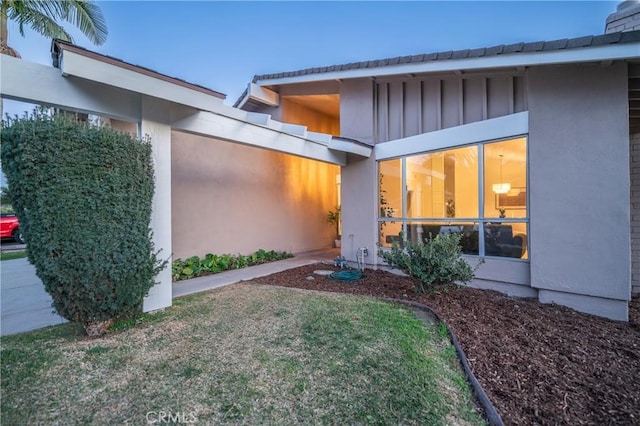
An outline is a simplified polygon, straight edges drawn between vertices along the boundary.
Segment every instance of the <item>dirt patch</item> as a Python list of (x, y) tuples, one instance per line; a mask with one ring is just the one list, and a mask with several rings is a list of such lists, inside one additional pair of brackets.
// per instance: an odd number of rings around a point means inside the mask
[(414, 300), (434, 308), (456, 333), (476, 376), (506, 424), (523, 425), (640, 424), (640, 300), (636, 298), (630, 303), (630, 323), (617, 322), (577, 312), (561, 306), (541, 304), (534, 300), (510, 298), (497, 292), (467, 288), (453, 288), (430, 295), (417, 295), (413, 293), (414, 280), (381, 271), (367, 270), (359, 282), (348, 284), (312, 273), (316, 269), (334, 269), (326, 265), (310, 265), (253, 280), (258, 283), (325, 291)]

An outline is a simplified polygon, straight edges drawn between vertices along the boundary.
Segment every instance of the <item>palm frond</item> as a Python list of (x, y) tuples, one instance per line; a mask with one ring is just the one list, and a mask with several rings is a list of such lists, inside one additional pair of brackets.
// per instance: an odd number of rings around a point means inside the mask
[(69, 0), (60, 2), (64, 13), (60, 16), (75, 26), (96, 45), (102, 45), (106, 40), (108, 32), (105, 19), (99, 7), (91, 1), (83, 0)]
[(33, 8), (20, 7), (17, 11), (16, 9), (10, 10), (8, 17), (17, 23), (20, 34), (24, 36), (24, 26), (27, 25), (35, 31), (45, 36), (45, 37), (62, 39), (68, 41), (73, 41), (71, 35), (66, 32), (66, 30), (53, 19), (41, 11)]
[(103, 44), (106, 40), (108, 32), (105, 19), (100, 9), (93, 1), (85, 0), (2, 0), (4, 9), (7, 13), (7, 17), (17, 23), (20, 34), (24, 37), (24, 27), (27, 26), (47, 37), (58, 38), (73, 42), (72, 36), (56, 21), (64, 20), (74, 25), (93, 43), (98, 45)]

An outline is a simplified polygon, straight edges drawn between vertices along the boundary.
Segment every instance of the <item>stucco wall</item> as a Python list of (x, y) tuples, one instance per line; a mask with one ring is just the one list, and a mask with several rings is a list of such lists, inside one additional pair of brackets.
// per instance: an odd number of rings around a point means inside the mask
[[(623, 62), (608, 66), (594, 64), (531, 68), (528, 73), (530, 192), (530, 233), (531, 285), (540, 290), (540, 299), (546, 302), (557, 302), (590, 312), (620, 319), (627, 319), (627, 303), (630, 293), (630, 258), (629, 145), (627, 100), (627, 67)], [(587, 303), (588, 298), (571, 295), (595, 296), (591, 303)]]
[[(362, 159), (349, 158), (348, 165), (342, 168), (342, 221), (343, 230), (342, 255), (351, 260), (355, 260), (358, 248), (367, 247), (370, 255), (364, 260), (368, 264), (376, 264), (377, 206), (377, 178), (376, 163), (374, 158)], [(342, 83), (340, 89), (340, 126), (341, 136), (351, 138), (368, 143), (373, 143), (373, 82), (367, 78), (359, 80), (347, 80)]]
[(336, 176), (340, 170), (335, 166), (268, 151), (173, 131), (172, 136), (172, 218), (174, 259), (209, 253), (249, 253), (261, 248), (299, 252), (328, 247), (333, 244), (335, 229), (326, 219), (329, 210), (334, 209), (337, 201)]

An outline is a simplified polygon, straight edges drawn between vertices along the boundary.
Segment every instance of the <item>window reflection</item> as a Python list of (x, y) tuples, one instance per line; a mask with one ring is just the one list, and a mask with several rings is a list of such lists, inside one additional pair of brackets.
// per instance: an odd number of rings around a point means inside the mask
[(478, 179), (477, 146), (472, 146), (458, 149), (407, 157), (406, 173), (407, 195), (407, 218), (452, 218), (477, 217), (478, 193)]
[(526, 137), (512, 140), (486, 144), (484, 148), (484, 190), (485, 194), (484, 211), (484, 216), (492, 218), (525, 218), (527, 214), (527, 188), (526, 179), (527, 175), (526, 148)]
[(393, 159), (395, 160), (381, 161), (379, 164), (379, 218), (402, 217), (402, 176), (401, 159)]
[[(462, 253), (474, 255), (528, 259), (527, 182), (527, 156), (526, 137), (503, 141), (488, 143), (416, 155), (380, 162), (379, 227), (380, 247), (389, 247), (395, 242), (401, 244), (405, 241), (424, 242), (438, 235), (453, 233), (461, 235)], [(479, 153), (483, 155), (483, 167), (478, 164)], [(403, 193), (403, 160), (405, 169), (404, 182), (406, 186)], [(403, 209), (403, 196), (406, 201)]]

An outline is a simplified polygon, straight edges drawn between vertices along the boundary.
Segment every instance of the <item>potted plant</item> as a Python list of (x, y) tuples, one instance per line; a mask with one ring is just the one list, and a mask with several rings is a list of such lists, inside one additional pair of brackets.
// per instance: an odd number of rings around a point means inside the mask
[(341, 247), (340, 223), (341, 217), (341, 207), (337, 206), (335, 211), (329, 211), (328, 216), (327, 214), (327, 219), (330, 224), (335, 224), (336, 228), (336, 232), (335, 247)]

